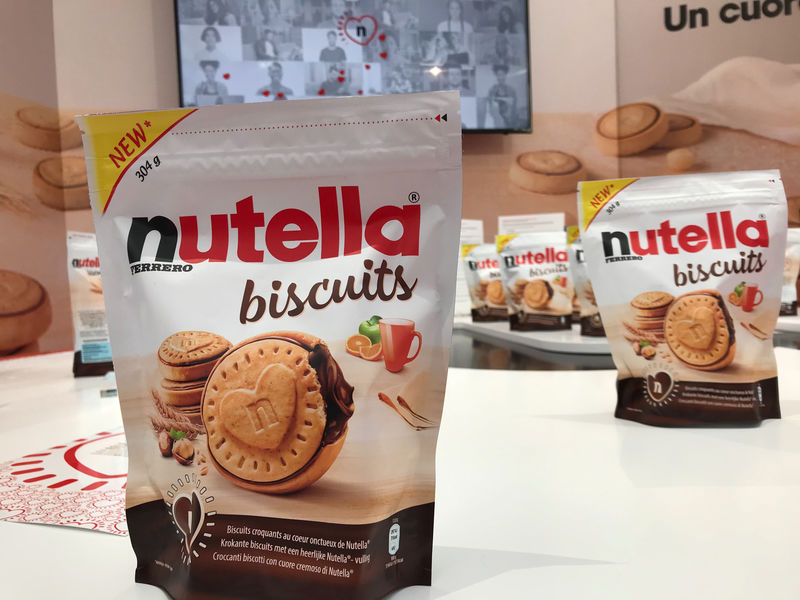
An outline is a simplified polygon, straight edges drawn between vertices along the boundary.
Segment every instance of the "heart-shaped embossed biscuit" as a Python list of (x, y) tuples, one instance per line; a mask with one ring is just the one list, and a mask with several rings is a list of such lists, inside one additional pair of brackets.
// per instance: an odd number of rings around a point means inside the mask
[(184, 541), (187, 553), (189, 555), (192, 544), (199, 533), (204, 520), (204, 515), (199, 497), (195, 491), (192, 491), (191, 496), (181, 495), (176, 498), (172, 506), (173, 518), (177, 527), (184, 534)]
[(699, 307), (691, 313), (687, 315), (685, 319), (676, 322), (674, 325), (677, 335), (685, 346), (698, 350), (707, 350), (712, 344), (715, 338), (715, 334), (717, 329), (714, 312), (706, 307)]
[(702, 290), (682, 295), (672, 302), (664, 318), (664, 331), (667, 344), (681, 362), (692, 368), (703, 370), (717, 370), (725, 367), (731, 363), (735, 355), (735, 335), (730, 317), (719, 293), (713, 290)]
[(656, 373), (647, 375), (647, 391), (651, 398), (656, 402), (660, 402), (668, 397), (674, 386), (674, 382), (671, 376), (662, 370)]
[(254, 389), (241, 388), (230, 391), (222, 398), (219, 410), (221, 420), (226, 429), (242, 441), (254, 447), (271, 450), (280, 446), (292, 422), (296, 409), (297, 396), (295, 375), (291, 369), (281, 364), (271, 364), (262, 371)]
[(176, 352), (181, 352), (188, 353), (208, 346), (215, 342), (218, 336), (207, 332), (181, 332), (169, 338), (168, 347)]

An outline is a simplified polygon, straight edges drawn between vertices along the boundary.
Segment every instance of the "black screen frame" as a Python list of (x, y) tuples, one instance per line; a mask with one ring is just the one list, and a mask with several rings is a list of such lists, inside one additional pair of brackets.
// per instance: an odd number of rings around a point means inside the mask
[[(526, 91), (527, 95), (529, 115), (529, 123), (527, 128), (515, 128), (511, 129), (505, 128), (472, 128), (466, 129), (462, 127), (462, 134), (532, 134), (533, 114), (532, 99), (532, 74), (530, 19), (530, 0), (524, 0), (525, 14), (524, 25), (527, 44), (526, 52), (527, 70), (526, 68), (527, 80)], [(181, 41), (178, 4), (180, 0), (173, 0), (173, 17), (175, 36), (178, 80), (179, 104), (182, 108), (187, 107), (184, 103), (183, 74), (182, 70)]]

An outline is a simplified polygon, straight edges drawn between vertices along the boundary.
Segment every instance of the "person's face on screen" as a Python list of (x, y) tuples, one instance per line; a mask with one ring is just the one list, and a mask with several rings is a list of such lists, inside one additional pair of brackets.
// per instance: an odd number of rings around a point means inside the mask
[(505, 85), (507, 78), (507, 73), (506, 71), (502, 69), (498, 69), (496, 72), (496, 76), (497, 80), (500, 85)]
[(461, 69), (457, 68), (451, 68), (447, 70), (448, 78), (448, 83), (451, 88), (460, 87), (462, 79)]
[(331, 11), (333, 16), (336, 17), (343, 15), (346, 11), (346, 6), (344, 0), (331, 0)]
[(216, 37), (212, 30), (207, 30), (203, 33), (202, 40), (206, 46), (207, 50), (213, 50), (216, 46)]
[(279, 13), (278, 8), (276, 4), (273, 0), (269, 0), (266, 4), (267, 7), (268, 19), (273, 20), (279, 17)]
[(328, 80), (332, 82), (337, 80), (339, 75), (339, 70), (337, 67), (333, 66), (329, 68), (328, 73)]
[(336, 35), (334, 32), (330, 32), (327, 34), (327, 38), (329, 47), (334, 48), (336, 45)]
[(268, 72), (270, 77), (273, 83), (280, 83), (282, 76), (282, 68), (278, 65), (270, 65)]
[(207, 82), (213, 82), (215, 79), (217, 68), (212, 65), (204, 65), (203, 69)]
[(455, 0), (449, 2), (449, 15), (450, 19), (455, 20), (460, 20), (462, 15), (461, 3)]

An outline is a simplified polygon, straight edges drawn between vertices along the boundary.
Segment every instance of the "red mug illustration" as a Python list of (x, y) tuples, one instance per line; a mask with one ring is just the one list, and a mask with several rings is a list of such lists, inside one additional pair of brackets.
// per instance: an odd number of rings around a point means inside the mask
[(763, 300), (763, 292), (759, 289), (757, 285), (752, 285), (746, 284), (743, 289), (742, 298), (742, 310), (749, 313), (755, 307), (759, 305)]
[[(380, 334), (384, 361), (387, 369), (391, 372), (398, 372), (408, 363), (414, 360), (420, 352), (422, 343), (422, 335), (416, 330), (414, 321), (400, 318), (388, 318), (379, 320)], [(415, 337), (418, 341), (416, 350), (412, 356), (408, 355)]]

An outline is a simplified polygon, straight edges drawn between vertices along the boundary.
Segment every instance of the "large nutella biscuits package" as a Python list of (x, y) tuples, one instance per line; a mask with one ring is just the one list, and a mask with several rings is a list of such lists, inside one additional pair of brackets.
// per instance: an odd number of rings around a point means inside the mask
[(579, 226), (568, 226), (567, 231), (569, 262), (574, 281), (575, 297), (579, 305), (579, 322), (581, 335), (597, 337), (601, 337), (605, 335), (593, 287), (588, 275), (582, 241), (579, 236)]
[(787, 232), (787, 242), (786, 246), (781, 297), (780, 316), (793, 316), (798, 314), (797, 305), (797, 290), (796, 286), (798, 278), (800, 275), (800, 229), (789, 229)]
[(771, 340), (779, 310), (788, 210), (779, 171), (756, 171), (584, 182), (579, 186), (578, 203), (586, 262), (618, 372), (616, 417), (657, 425), (698, 425), (712, 423), (752, 423), (780, 416), (776, 364)]
[(504, 321), (508, 320), (508, 312), (496, 248), (495, 244), (462, 244), (461, 251), (465, 276), (472, 304), (471, 315), (473, 322)]
[(573, 309), (574, 287), (569, 266), (566, 235), (564, 231), (499, 234), (496, 239), (498, 253), (500, 257), (500, 267), (507, 300), (509, 321), (511, 330), (543, 330), (570, 329)]
[(67, 264), (73, 322), (74, 340), (74, 350), (73, 372), (75, 376), (102, 375), (113, 369), (104, 302), (99, 259), (95, 234), (90, 233), (67, 231)]
[(81, 117), (118, 388), (129, 449), (127, 516), (137, 561), (136, 580), (162, 587), (178, 598), (379, 598), (403, 586), (430, 584), (434, 503), (434, 458), (449, 359), (461, 207), (461, 130), (458, 93), (310, 100)]

